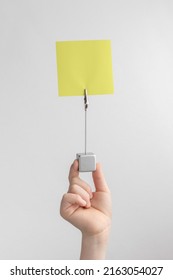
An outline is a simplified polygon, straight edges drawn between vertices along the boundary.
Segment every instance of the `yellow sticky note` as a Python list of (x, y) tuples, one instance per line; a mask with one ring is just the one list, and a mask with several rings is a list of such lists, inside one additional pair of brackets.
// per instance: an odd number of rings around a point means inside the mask
[(112, 65), (111, 46), (111, 40), (85, 40), (83, 41), (60, 41), (56, 42), (57, 73), (58, 75), (58, 90), (59, 96), (77, 96), (84, 95), (84, 89), (87, 89), (88, 95), (101, 94), (111, 94), (114, 92), (113, 81)]

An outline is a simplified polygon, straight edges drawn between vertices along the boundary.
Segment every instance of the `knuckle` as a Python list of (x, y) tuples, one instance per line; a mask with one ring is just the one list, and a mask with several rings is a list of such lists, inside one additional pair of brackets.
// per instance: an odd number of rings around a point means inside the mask
[(89, 186), (87, 184), (86, 189), (89, 194), (91, 190)]
[(67, 196), (67, 193), (65, 193), (62, 198), (62, 200), (66, 200)]
[(71, 193), (75, 193), (77, 188), (77, 185), (75, 184), (71, 184), (69, 188), (69, 189)]
[(77, 184), (78, 182), (78, 178), (74, 177), (71, 179), (71, 184)]
[(75, 200), (77, 204), (79, 204), (82, 198), (79, 194), (75, 194)]

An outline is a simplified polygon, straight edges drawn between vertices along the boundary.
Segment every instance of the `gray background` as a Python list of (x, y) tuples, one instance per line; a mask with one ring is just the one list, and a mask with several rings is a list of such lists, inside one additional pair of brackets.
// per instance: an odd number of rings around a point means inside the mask
[[(80, 0), (46, 1), (41, 0), (19, 1), (0, 1), (0, 178), (0, 259), (79, 259), (81, 233), (59, 216), (59, 208), (61, 197), (68, 187), (67, 178), (69, 167), (77, 152), (83, 152), (83, 123), (84, 117), (82, 97), (61, 98), (57, 96), (57, 84), (55, 40), (110, 39), (112, 43), (113, 66), (115, 89), (115, 95), (90, 96), (89, 121), (89, 150), (95, 152), (98, 160), (102, 163), (107, 180), (112, 193), (113, 207), (113, 223), (107, 258), (112, 259), (173, 259), (173, 253), (173, 96), (173, 2), (168, 0), (131, 0), (104, 0), (84, 1)], [(90, 173), (83, 177), (91, 183)]]

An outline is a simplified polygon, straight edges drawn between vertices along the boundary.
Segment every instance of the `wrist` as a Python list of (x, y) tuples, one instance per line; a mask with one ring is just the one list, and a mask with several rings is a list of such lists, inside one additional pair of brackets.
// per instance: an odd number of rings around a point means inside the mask
[(83, 233), (82, 236), (82, 242), (80, 259), (82, 260), (87, 259), (94, 260), (105, 259), (107, 246), (109, 237), (110, 229), (107, 229), (103, 231), (103, 232), (91, 235), (88, 235)]

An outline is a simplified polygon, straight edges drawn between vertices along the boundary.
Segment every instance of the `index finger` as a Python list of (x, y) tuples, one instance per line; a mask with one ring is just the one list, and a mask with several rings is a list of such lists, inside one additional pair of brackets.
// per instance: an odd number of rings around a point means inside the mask
[(78, 172), (79, 165), (78, 160), (74, 160), (73, 164), (71, 165), (69, 173), (69, 177), (67, 178), (69, 178), (69, 182), (71, 182), (72, 179), (79, 176), (79, 170)]

